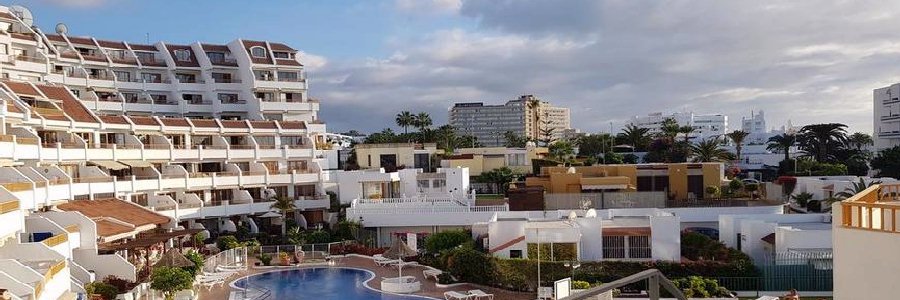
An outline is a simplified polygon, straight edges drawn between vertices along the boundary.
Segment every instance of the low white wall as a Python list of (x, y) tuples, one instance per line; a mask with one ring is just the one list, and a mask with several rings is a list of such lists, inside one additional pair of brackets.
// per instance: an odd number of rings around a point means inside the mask
[[(896, 275), (900, 273), (900, 255), (896, 252), (900, 247), (900, 234), (848, 228), (844, 228), (838, 221), (833, 224), (834, 258), (834, 299), (896, 299), (900, 292), (900, 284), (897, 284)], [(835, 220), (841, 220), (841, 211), (839, 203), (835, 203), (832, 210)]]
[(120, 278), (132, 281), (136, 281), (136, 268), (124, 258), (116, 254), (102, 255), (98, 255), (95, 249), (76, 249), (73, 252), (76, 263), (77, 263), (89, 271), (93, 271), (97, 279), (101, 280), (111, 275)]
[(678, 216), (650, 216), (651, 228), (651, 255), (654, 260), (662, 260), (681, 261), (680, 242), (680, 220)]

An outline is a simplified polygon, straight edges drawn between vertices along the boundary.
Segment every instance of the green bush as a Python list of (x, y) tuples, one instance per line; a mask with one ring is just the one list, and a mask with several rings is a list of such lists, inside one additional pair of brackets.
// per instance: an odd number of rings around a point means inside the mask
[(439, 253), (443, 251), (452, 249), (469, 242), (473, 241), (470, 233), (463, 230), (451, 230), (439, 232), (425, 237), (425, 248), (428, 253)]
[[(527, 246), (527, 253), (529, 253), (529, 259), (538, 259), (537, 254), (540, 252), (540, 261), (573, 261), (577, 260), (577, 245), (573, 243), (559, 243), (553, 244), (545, 243), (541, 244), (540, 251), (538, 251), (537, 243), (529, 243)], [(552, 244), (552, 250), (550, 249)]]
[(177, 267), (158, 267), (153, 270), (151, 277), (150, 288), (163, 292), (165, 300), (172, 300), (177, 292), (182, 290), (191, 289), (194, 279), (189, 272)]
[(88, 284), (84, 287), (87, 294), (90, 295), (96, 294), (101, 296), (105, 300), (114, 300), (119, 293), (119, 289), (110, 284), (100, 281), (96, 281)]
[(571, 288), (574, 289), (580, 289), (578, 290), (584, 289), (588, 289), (591, 287), (590, 283), (589, 283), (585, 281), (574, 280), (573, 282), (572, 280)]
[(728, 187), (728, 188), (731, 193), (737, 194), (741, 191), (743, 190), (744, 186), (743, 182), (738, 179), (734, 179), (729, 182)]
[(493, 258), (485, 254), (468, 247), (453, 249), (449, 255), (447, 262), (447, 268), (452, 275), (462, 281), (466, 282), (489, 285), (498, 276), (494, 276), (493, 265)]
[(690, 276), (685, 278), (681, 278), (673, 280), (674, 285), (683, 291), (685, 296), (689, 298), (699, 298), (722, 297), (732, 297), (731, 292), (725, 288), (719, 286), (716, 280), (695, 276)]
[(270, 266), (273, 258), (272, 254), (262, 253), (257, 257), (264, 266)]
[(240, 247), (242, 245), (238, 241), (236, 237), (232, 235), (224, 235), (217, 238), (216, 244), (217, 248), (222, 251)]
[(306, 243), (314, 243), (312, 244), (321, 243), (327, 243), (331, 242), (331, 235), (327, 231), (321, 230), (316, 230), (309, 233), (305, 235), (305, 239)]
[(190, 251), (184, 256), (196, 265), (192, 267), (185, 267), (184, 269), (189, 272), (192, 276), (196, 276), (202, 269), (205, 263), (203, 255), (195, 251)]
[(438, 275), (437, 278), (438, 283), (443, 284), (450, 284), (454, 283), (454, 281), (451, 275), (447, 273), (442, 273)]

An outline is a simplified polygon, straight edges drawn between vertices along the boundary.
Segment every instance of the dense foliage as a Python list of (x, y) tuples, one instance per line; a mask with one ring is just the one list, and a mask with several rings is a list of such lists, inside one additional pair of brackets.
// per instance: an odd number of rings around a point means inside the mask
[(192, 287), (194, 277), (187, 271), (181, 268), (175, 267), (158, 267), (153, 270), (151, 277), (150, 286), (151, 288), (162, 292), (166, 300), (173, 300), (175, 295), (179, 291), (189, 289)]
[(673, 283), (683, 292), (685, 297), (692, 298), (730, 297), (733, 296), (731, 292), (724, 287), (720, 286), (716, 280), (705, 278), (698, 276), (691, 276), (689, 277), (681, 278), (673, 280)]
[(448, 231), (443, 231), (430, 235), (425, 238), (425, 248), (428, 253), (436, 254), (448, 250), (452, 249), (467, 243), (472, 243), (473, 241), (471, 234), (463, 230), (452, 230)]
[(84, 286), (85, 290), (88, 295), (100, 295), (103, 300), (114, 300), (119, 293), (119, 289), (115, 286), (101, 281), (95, 281)]
[(185, 267), (184, 269), (190, 273), (192, 277), (198, 275), (202, 269), (205, 263), (203, 255), (193, 250), (189, 252), (184, 256), (194, 263), (194, 267)]
[(232, 235), (223, 235), (218, 237), (216, 244), (217, 248), (222, 251), (240, 247), (242, 245), (238, 241), (236, 237)]
[(871, 162), (872, 168), (878, 170), (878, 176), (885, 177), (900, 178), (900, 146), (897, 146), (882, 150), (873, 158)]

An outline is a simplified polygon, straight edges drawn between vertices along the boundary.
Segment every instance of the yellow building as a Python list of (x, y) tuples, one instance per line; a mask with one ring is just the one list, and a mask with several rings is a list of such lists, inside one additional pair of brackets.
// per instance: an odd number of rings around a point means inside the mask
[(547, 193), (578, 193), (601, 190), (640, 191), (666, 191), (670, 198), (677, 200), (692, 198), (704, 198), (706, 186), (722, 186), (725, 180), (723, 163), (675, 163), (669, 164), (604, 165), (571, 167), (542, 167), (540, 175), (526, 178), (525, 186), (530, 187), (543, 187)]
[(443, 150), (437, 149), (436, 143), (415, 144), (417, 143), (388, 143), (384, 144), (357, 144), (354, 148), (356, 153), (357, 163), (361, 169), (376, 169), (383, 168), (390, 169), (400, 167), (415, 168), (419, 168), (428, 170), (432, 169), (432, 157), (437, 154), (443, 154)]
[(532, 159), (545, 158), (548, 154), (548, 149), (544, 147), (511, 148), (499, 147), (486, 147), (484, 148), (466, 148), (456, 149), (451, 157), (444, 158), (441, 162), (441, 166), (447, 168), (453, 168), (464, 167), (469, 168), (469, 172), (471, 176), (477, 176), (484, 172), (503, 167), (507, 167), (520, 174), (528, 174), (532, 173)]

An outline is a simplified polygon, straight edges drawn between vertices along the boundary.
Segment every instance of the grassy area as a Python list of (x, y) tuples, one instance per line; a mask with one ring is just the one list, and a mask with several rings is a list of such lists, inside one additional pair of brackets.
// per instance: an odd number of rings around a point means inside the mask
[(479, 200), (496, 200), (503, 199), (505, 198), (503, 194), (476, 194), (476, 199)]

